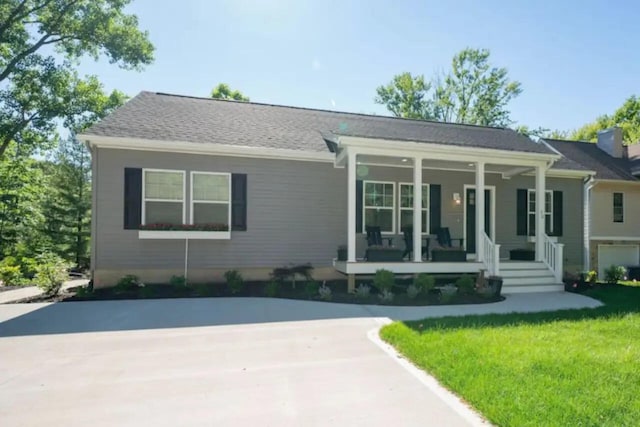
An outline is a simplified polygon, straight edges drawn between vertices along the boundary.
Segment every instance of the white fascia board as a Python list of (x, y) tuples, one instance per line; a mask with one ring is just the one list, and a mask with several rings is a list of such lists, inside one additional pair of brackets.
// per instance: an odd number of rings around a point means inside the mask
[(638, 181), (621, 180), (599, 179), (595, 178), (593, 186), (595, 187), (596, 185), (601, 183), (604, 184), (616, 185), (625, 186), (636, 186), (640, 185), (640, 180)]
[(581, 179), (589, 177), (595, 175), (596, 171), (585, 171), (562, 169), (549, 169), (546, 173), (547, 177), (564, 178), (572, 178)]
[(79, 134), (78, 138), (91, 146), (106, 148), (132, 150), (162, 152), (240, 157), (274, 159), (282, 159), (304, 161), (333, 163), (335, 158), (333, 153), (312, 152), (307, 151), (257, 147), (240, 146), (209, 143), (197, 143), (182, 141), (166, 141), (134, 138), (110, 137), (86, 134)]
[(398, 157), (420, 157), (432, 159), (468, 162), (474, 162), (480, 159), (490, 164), (501, 164), (531, 166), (538, 166), (542, 163), (547, 164), (559, 159), (559, 155), (552, 154), (532, 153), (469, 147), (462, 147), (450, 145), (433, 143), (434, 144), (414, 141), (404, 141), (344, 136), (339, 137), (340, 145), (350, 150), (349, 154), (353, 153), (354, 149), (363, 154)]

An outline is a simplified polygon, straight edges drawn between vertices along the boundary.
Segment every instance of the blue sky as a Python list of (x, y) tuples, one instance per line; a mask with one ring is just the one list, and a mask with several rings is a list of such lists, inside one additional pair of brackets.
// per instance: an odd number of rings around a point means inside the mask
[(629, 1), (580, 1), (566, 0), (544, 1), (436, 1), (186, 0), (175, 1), (135, 0), (127, 10), (138, 15), (141, 28), (148, 30), (156, 49), (156, 61), (141, 73), (119, 70), (106, 61), (82, 63), (81, 72), (98, 75), (108, 89), (119, 89), (130, 95), (146, 90), (207, 97), (217, 82), (226, 82), (251, 97), (251, 101), (366, 113), (387, 114), (385, 108), (373, 102), (376, 87), (391, 80), (393, 75), (405, 71), (429, 76), (449, 68), (452, 56), (466, 46), (490, 49), (492, 64), (508, 68), (510, 77), (521, 82), (524, 92), (509, 105), (516, 123), (555, 129), (573, 129), (604, 113), (613, 112), (630, 94), (640, 94), (640, 34), (637, 28), (640, 16), (640, 3)]

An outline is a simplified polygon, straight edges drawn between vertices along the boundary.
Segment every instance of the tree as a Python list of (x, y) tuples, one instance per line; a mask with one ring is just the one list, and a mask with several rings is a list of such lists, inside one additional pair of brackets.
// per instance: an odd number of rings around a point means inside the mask
[(634, 95), (626, 99), (624, 103), (615, 111), (613, 115), (603, 115), (597, 118), (592, 122), (585, 125), (569, 134), (571, 139), (589, 141), (597, 141), (597, 132), (615, 126), (619, 126), (622, 130), (624, 143), (631, 144), (640, 142), (640, 98)]
[(250, 98), (244, 95), (238, 90), (232, 90), (227, 84), (223, 83), (219, 83), (216, 87), (214, 87), (211, 93), (211, 98), (218, 99), (233, 100), (249, 102)]
[(86, 55), (95, 59), (105, 56), (111, 62), (125, 69), (140, 69), (153, 60), (153, 47), (147, 33), (139, 30), (137, 16), (124, 13), (124, 8), (131, 0), (3, 0), (0, 10), (0, 158), (12, 142), (21, 146), (20, 153), (27, 153), (50, 147), (58, 120), (62, 120), (65, 126), (77, 131), (91, 121), (122, 101), (122, 94), (116, 91), (107, 96), (95, 76), (80, 77), (73, 66)]
[(43, 209), (45, 218), (45, 232), (53, 243), (55, 252), (66, 260), (74, 262), (77, 267), (84, 267), (88, 265), (89, 255), (91, 196), (91, 160), (89, 151), (82, 143), (73, 137), (70, 137), (60, 144), (55, 156), (55, 161), (51, 168), (48, 196), (45, 200)]
[(510, 113), (507, 107), (508, 103), (523, 91), (519, 82), (509, 80), (507, 69), (492, 67), (489, 62), (490, 51), (483, 49), (475, 49), (467, 48), (455, 55), (452, 61), (451, 70), (443, 76), (436, 76), (427, 84), (422, 76), (413, 77), (409, 72), (398, 75), (388, 85), (378, 87), (375, 102), (385, 105), (394, 116), (437, 120), (441, 121), (492, 126), (507, 126), (511, 124)]

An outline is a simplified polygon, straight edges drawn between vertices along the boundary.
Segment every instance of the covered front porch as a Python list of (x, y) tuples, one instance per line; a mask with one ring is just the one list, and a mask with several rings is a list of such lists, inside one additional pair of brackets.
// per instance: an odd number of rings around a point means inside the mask
[[(335, 166), (347, 168), (347, 234), (346, 259), (334, 260), (336, 270), (348, 275), (371, 274), (382, 268), (401, 274), (428, 273), (475, 273), (484, 269), (490, 275), (501, 275), (501, 261), (509, 258), (510, 250), (527, 246), (533, 251), (533, 263), (545, 265), (556, 284), (562, 280), (562, 245), (544, 231), (549, 229), (549, 198), (546, 185), (548, 170), (554, 159), (554, 155), (534, 153), (513, 152), (412, 142), (341, 136), (336, 154)], [(383, 246), (402, 251), (403, 257), (392, 261), (374, 262), (366, 255), (370, 247), (365, 234), (371, 226), (378, 227), (382, 235)], [(526, 211), (526, 236), (517, 235), (515, 220), (520, 188), (527, 189)], [(463, 251), (464, 262), (434, 261), (434, 250)], [(457, 244), (445, 249), (436, 232), (445, 228)]]

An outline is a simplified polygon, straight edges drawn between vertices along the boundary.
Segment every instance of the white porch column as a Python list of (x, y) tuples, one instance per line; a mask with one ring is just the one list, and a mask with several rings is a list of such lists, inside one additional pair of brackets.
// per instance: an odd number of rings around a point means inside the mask
[(535, 207), (536, 211), (535, 229), (536, 233), (536, 261), (543, 261), (544, 253), (544, 244), (543, 237), (545, 233), (545, 198), (546, 200), (545, 191), (545, 177), (546, 165), (536, 166), (536, 185), (535, 189), (536, 193), (535, 197), (536, 201)]
[(347, 262), (356, 262), (356, 173), (357, 161), (356, 163), (357, 153), (347, 153), (348, 157), (348, 215), (348, 243), (347, 247), (348, 251)]
[(414, 160), (414, 171), (413, 194), (413, 261), (418, 263), (422, 261), (422, 212), (422, 158), (416, 157)]
[(484, 261), (484, 247), (485, 219), (485, 166), (484, 162), (477, 162), (476, 165), (475, 188), (475, 200), (476, 240), (476, 261)]

